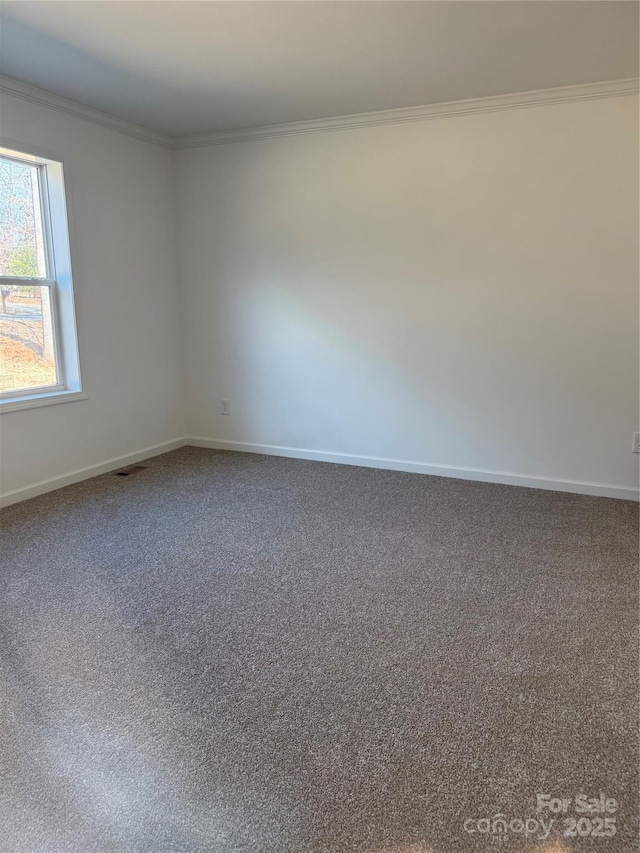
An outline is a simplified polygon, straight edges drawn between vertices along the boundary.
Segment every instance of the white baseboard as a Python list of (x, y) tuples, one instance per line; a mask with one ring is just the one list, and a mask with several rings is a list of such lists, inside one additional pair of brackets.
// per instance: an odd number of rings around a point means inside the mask
[(279, 456), (350, 465), (425, 474), (452, 478), (517, 486), (636, 501), (640, 500), (639, 490), (632, 487), (568, 480), (559, 480), (543, 477), (488, 470), (450, 466), (443, 466), (411, 461), (296, 448), (198, 437), (188, 437), (184, 443), (191, 446)]
[(158, 444), (56, 477), (34, 483), (22, 488), (0, 494), (0, 507), (4, 507), (144, 460), (184, 446), (192, 446), (278, 456), (431, 475), (477, 481), (636, 501), (640, 500), (638, 489), (607, 484), (556, 479), (488, 470), (434, 465), (420, 462), (262, 444), (196, 437), (186, 437)]
[(75, 470), (63, 475), (34, 483), (25, 487), (0, 494), (0, 507), (5, 507), (90, 478), (140, 462), (151, 457), (177, 449), (189, 443), (186, 438), (180, 438), (141, 449), (135, 452), (112, 458), (100, 463)]

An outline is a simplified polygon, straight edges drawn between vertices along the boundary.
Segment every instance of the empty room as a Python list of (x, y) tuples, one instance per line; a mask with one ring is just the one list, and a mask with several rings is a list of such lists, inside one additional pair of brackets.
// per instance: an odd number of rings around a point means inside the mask
[(631, 853), (638, 850), (640, 343), (639, 253), (639, 7), (630, 0), (3, 0), (0, 17), (0, 853)]

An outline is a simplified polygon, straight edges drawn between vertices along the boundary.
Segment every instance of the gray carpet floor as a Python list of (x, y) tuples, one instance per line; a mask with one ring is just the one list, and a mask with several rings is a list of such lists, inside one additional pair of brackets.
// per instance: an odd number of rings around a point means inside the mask
[[(279, 458), (185, 448), (148, 461), (146, 469), (129, 477), (105, 475), (8, 508), (2, 512), (2, 785), (0, 808), (0, 850), (14, 853), (179, 853), (459, 853), (463, 851), (637, 851), (637, 650), (638, 508), (628, 502)], [(577, 796), (600, 797), (616, 800), (615, 810), (578, 823)], [(537, 812), (537, 794), (572, 800), (545, 837), (538, 819), (555, 817), (548, 809)], [(487, 822), (502, 813), (510, 824), (504, 833), (499, 822)]]

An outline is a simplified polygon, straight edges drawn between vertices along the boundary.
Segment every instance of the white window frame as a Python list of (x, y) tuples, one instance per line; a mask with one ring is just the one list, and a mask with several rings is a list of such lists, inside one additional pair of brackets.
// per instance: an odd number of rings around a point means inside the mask
[(38, 176), (46, 277), (0, 276), (0, 285), (36, 285), (49, 288), (52, 319), (57, 384), (33, 388), (0, 392), (0, 413), (87, 398), (82, 389), (78, 347), (67, 208), (63, 168), (63, 162), (27, 152), (20, 145), (20, 150), (0, 144), (0, 157), (38, 168)]

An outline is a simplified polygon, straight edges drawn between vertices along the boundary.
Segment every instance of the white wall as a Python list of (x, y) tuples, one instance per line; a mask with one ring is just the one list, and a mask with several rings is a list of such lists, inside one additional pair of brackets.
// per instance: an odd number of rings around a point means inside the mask
[(184, 435), (181, 362), (176, 281), (172, 152), (28, 101), (4, 94), (2, 101), (1, 143), (17, 149), (37, 145), (64, 159), (71, 218), (73, 264), (83, 385), (90, 399), (4, 414), (0, 417), (1, 443), (1, 491), (5, 493)]
[[(638, 457), (630, 453), (632, 433), (638, 429), (638, 135), (635, 97), (620, 97), (383, 126), (237, 143), (174, 153), (32, 102), (4, 95), (0, 130), (3, 144), (19, 148), (35, 144), (64, 158), (70, 199), (82, 372), (90, 399), (2, 415), (0, 492), (6, 493), (189, 434), (214, 440), (388, 459), (633, 488), (638, 486)], [(181, 295), (176, 286), (174, 212), (178, 226)], [(186, 383), (186, 426), (181, 365), (179, 307)], [(219, 415), (221, 397), (231, 398), (232, 416)], [(173, 198), (174, 156), (178, 209)]]
[[(636, 98), (617, 97), (401, 124), (230, 144), (177, 152), (177, 214), (182, 295), (188, 431), (210, 439), (327, 451), (637, 488), (639, 458), (631, 453), (632, 434), (638, 427), (638, 155)], [(232, 416), (219, 415), (219, 398), (231, 399)]]

